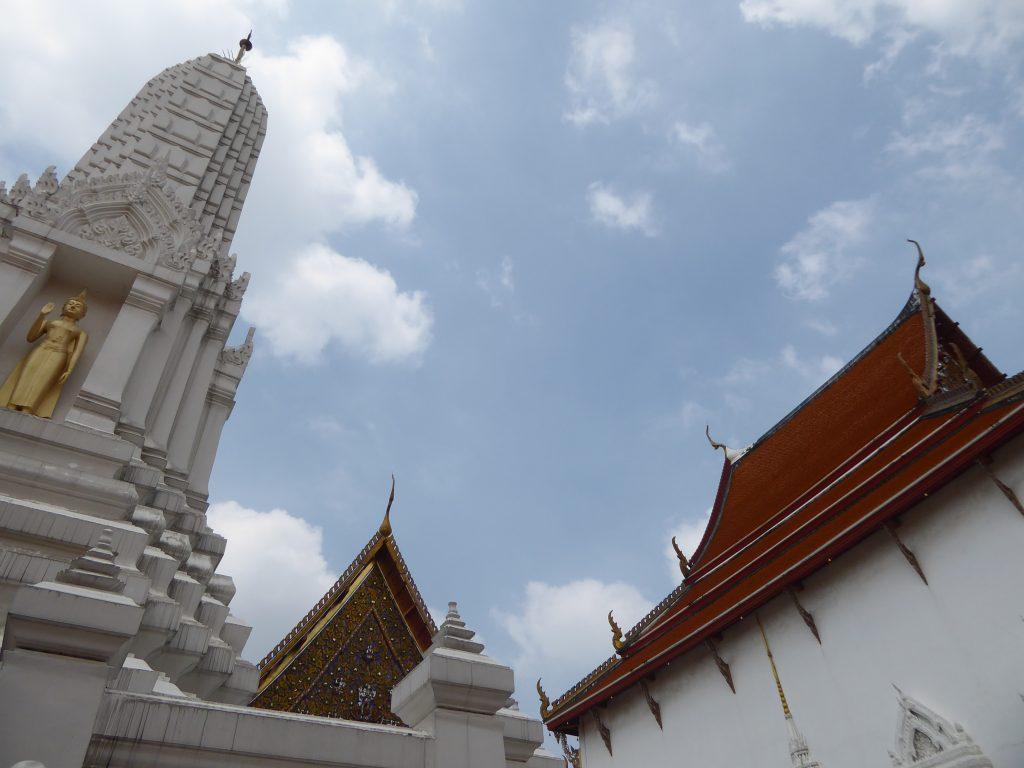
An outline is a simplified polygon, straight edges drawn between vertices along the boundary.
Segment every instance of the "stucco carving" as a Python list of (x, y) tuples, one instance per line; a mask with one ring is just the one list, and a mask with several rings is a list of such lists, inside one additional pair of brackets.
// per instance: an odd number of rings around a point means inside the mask
[(165, 158), (144, 171), (97, 175), (66, 181), (58, 187), (52, 167), (46, 170), (33, 189), (23, 174), (7, 196), (25, 214), (63, 230), (142, 260), (152, 260), (177, 271), (184, 271), (197, 260), (212, 262), (218, 255), (220, 238), (204, 235), (194, 213), (178, 200), (173, 186), (167, 180), (167, 162)]
[(255, 327), (251, 326), (248, 330), (245, 342), (237, 347), (225, 347), (221, 352), (219, 357), (221, 362), (227, 364), (241, 366), (245, 366), (249, 361), (253, 352), (254, 347), (253, 340)]
[(918, 701), (896, 688), (899, 698), (899, 710), (895, 749), (889, 753), (894, 768), (992, 768), (992, 764), (961, 726), (942, 717)]

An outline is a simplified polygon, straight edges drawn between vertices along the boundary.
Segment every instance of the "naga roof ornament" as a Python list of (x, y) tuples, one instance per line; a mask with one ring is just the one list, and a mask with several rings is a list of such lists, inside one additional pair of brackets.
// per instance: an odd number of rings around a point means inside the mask
[(709, 425), (706, 425), (706, 436), (712, 448), (715, 450), (721, 449), (726, 459), (729, 463), (733, 463), (746, 453), (747, 449), (737, 449), (731, 448), (722, 443), (717, 442), (710, 436)]
[(550, 699), (542, 687), (540, 678), (539, 677), (536, 683), (536, 688), (540, 701), (540, 715), (542, 719), (547, 719), (552, 712)]
[(915, 388), (922, 399), (926, 399), (934, 395), (938, 388), (938, 344), (935, 326), (934, 306), (932, 302), (930, 286), (921, 279), (920, 273), (926, 262), (922, 247), (917, 241), (908, 239), (917, 249), (918, 259), (914, 274), (915, 295), (920, 306), (925, 328), (925, 369), (919, 376), (899, 352), (897, 356), (901, 364), (908, 373)]
[(386, 508), (385, 514), (379, 528), (380, 535), (386, 536), (391, 535), (392, 531), (390, 520), (390, 511), (394, 501), (395, 495), (395, 478), (392, 473), (391, 478), (392, 481), (390, 493)]
[(941, 394), (947, 394), (957, 391), (969, 396), (985, 388), (981, 378), (971, 366), (958, 343), (947, 337), (940, 343), (939, 321), (930, 288), (920, 276), (921, 270), (926, 263), (922, 248), (917, 241), (907, 240), (917, 248), (918, 259), (914, 275), (914, 297), (919, 305), (924, 327), (925, 343), (924, 370), (919, 375), (901, 354), (897, 353), (897, 358), (910, 377), (915, 389), (922, 400), (930, 400)]
[(623, 634), (621, 628), (614, 619), (612, 611), (609, 611), (607, 618), (612, 632), (612, 643), (614, 648), (617, 653), (621, 653), (626, 645), (623, 639)]
[(689, 573), (689, 563), (685, 555), (677, 544), (676, 536), (672, 536), (671, 542), (679, 562), (679, 567), (684, 579)]

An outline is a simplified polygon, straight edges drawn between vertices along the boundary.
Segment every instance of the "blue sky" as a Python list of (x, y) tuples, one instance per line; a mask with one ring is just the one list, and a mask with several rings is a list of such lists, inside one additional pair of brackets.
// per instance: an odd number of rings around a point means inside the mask
[(391, 471), (398, 477), (394, 529), (420, 588), (435, 610), (454, 598), (497, 658), (517, 664), (523, 706), (533, 710), (532, 680), (543, 673), (550, 693), (560, 692), (612, 652), (604, 614), (613, 608), (625, 626), (675, 586), (677, 573), (667, 553), (673, 532), (692, 549), (716, 490), (721, 460), (704, 441), (703, 427), (733, 446), (752, 442), (865, 345), (896, 315), (910, 292), (914, 255), (905, 237), (922, 240), (935, 297), (1005, 371), (1021, 369), (1021, 288), (1024, 3), (1005, 0), (750, 0), (730, 2), (478, 2), (447, 0), (325, 3), (218, 1), (157, 4), (0, 2), (6, 66), (0, 74), (0, 179), (55, 163), (62, 176), (144, 82), (165, 66), (210, 51), (227, 51), (252, 26), (256, 48), (246, 62), (270, 112), (268, 136), (235, 244), (241, 268), (254, 272), (236, 335), (255, 323), (257, 348), (223, 439), (212, 486), (211, 522), (230, 539), (223, 569), (237, 579), (235, 611), (256, 625), (248, 655), (257, 659), (306, 611), (373, 533), (382, 515)]

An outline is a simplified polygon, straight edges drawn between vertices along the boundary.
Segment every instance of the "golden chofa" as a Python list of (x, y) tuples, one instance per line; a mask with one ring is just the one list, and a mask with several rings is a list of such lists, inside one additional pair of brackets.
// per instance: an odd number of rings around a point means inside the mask
[(44, 340), (29, 351), (8, 376), (0, 389), (0, 406), (45, 418), (51, 418), (64, 384), (75, 369), (89, 337), (77, 324), (87, 313), (86, 290), (65, 301), (59, 318), (47, 321), (47, 317), (55, 308), (52, 301), (43, 306), (27, 333), (27, 342), (32, 343), (45, 336)]

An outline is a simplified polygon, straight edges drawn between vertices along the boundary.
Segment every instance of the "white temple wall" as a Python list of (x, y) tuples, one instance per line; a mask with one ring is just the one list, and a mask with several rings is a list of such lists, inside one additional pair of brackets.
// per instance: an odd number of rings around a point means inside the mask
[(190, 464), (208, 392), (214, 373), (214, 369), (219, 355), (224, 346), (227, 333), (223, 328), (211, 327), (204, 339), (195, 361), (187, 392), (179, 409), (168, 445), (168, 470), (174, 472), (184, 481)]
[[(786, 594), (759, 610), (796, 723), (809, 744), (812, 756), (827, 768), (863, 768), (889, 765), (900, 713), (895, 686), (949, 720), (961, 724), (997, 768), (1024, 765), (1024, 730), (1021, 726), (1024, 686), (1024, 557), (1024, 518), (979, 467), (973, 468), (904, 516), (897, 533), (918, 558), (929, 584), (924, 584), (885, 531), (879, 531), (807, 580), (799, 599), (814, 616), (823, 643), (818, 644)], [(719, 649), (731, 668), (737, 694), (730, 691), (706, 648), (694, 649), (661, 670), (649, 687), (661, 707), (664, 731), (660, 731), (638, 687), (613, 699), (600, 716), (610, 730), (614, 757), (609, 757), (591, 715), (583, 716), (581, 741), (585, 768), (613, 766), (790, 766), (786, 726), (756, 622), (749, 617), (725, 631)], [(993, 471), (1020, 494), (1024, 492), (1024, 437), (997, 452)]]
[(180, 352), (180, 347), (177, 343), (181, 327), (191, 305), (191, 300), (183, 291), (164, 315), (159, 325), (152, 333), (128, 384), (122, 406), (121, 423), (128, 426), (137, 434), (145, 431), (149, 413), (162, 391), (161, 386), (169, 377), (170, 362), (176, 352)]
[(7, 337), (11, 327), (28, 307), (29, 303), (49, 274), (56, 245), (49, 242), (9, 231), (9, 217), (14, 215), (15, 208), (0, 201), (0, 229), (4, 233), (0, 238), (0, 340)]
[(212, 308), (193, 305), (182, 327), (184, 342), (178, 355), (170, 369), (171, 375), (151, 427), (147, 432), (145, 442), (148, 448), (166, 459), (166, 453), (172, 429), (186, 394), (199, 351), (202, 347), (213, 316)]
[(192, 292), (188, 296), (180, 295), (172, 309), (173, 317), (167, 329), (167, 334), (170, 339), (170, 345), (166, 356), (161, 362), (158, 373), (158, 382), (152, 398), (145, 404), (147, 409), (145, 424), (147, 432), (152, 430), (177, 368), (187, 341), (194, 318), (193, 309), (196, 298), (196, 292)]

